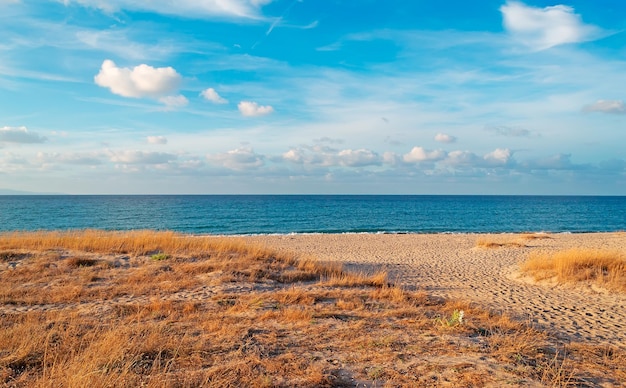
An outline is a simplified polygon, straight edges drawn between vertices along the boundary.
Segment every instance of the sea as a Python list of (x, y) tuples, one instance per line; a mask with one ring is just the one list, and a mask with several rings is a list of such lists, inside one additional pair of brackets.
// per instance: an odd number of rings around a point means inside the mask
[(0, 231), (70, 230), (91, 229), (114, 230), (170, 230), (189, 234), (236, 235), (326, 233), (495, 233), (542, 232), (565, 233), (626, 231), (626, 196), (484, 196), (456, 195), (78, 195), (0, 195)]

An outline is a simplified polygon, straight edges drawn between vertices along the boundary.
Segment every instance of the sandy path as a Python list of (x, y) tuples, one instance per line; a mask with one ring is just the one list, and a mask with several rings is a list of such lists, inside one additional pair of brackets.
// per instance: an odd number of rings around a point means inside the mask
[(626, 233), (604, 233), (600, 234), (552, 235), (550, 239), (525, 241), (528, 247), (488, 248), (476, 248), (476, 242), (479, 237), (497, 242), (510, 241), (520, 236), (514, 235), (377, 235), (354, 234), (334, 235), (297, 235), (248, 237), (272, 248), (312, 255), (323, 260), (340, 261), (355, 269), (369, 270), (384, 268), (389, 272), (390, 278), (410, 287), (426, 290), (433, 295), (476, 302), (490, 308), (509, 313), (526, 320), (546, 330), (551, 330), (565, 339), (590, 341), (626, 347), (626, 295), (598, 293), (587, 290), (532, 284), (514, 278), (518, 263), (524, 260), (531, 250), (542, 250), (555, 251), (577, 247), (600, 248), (626, 250)]

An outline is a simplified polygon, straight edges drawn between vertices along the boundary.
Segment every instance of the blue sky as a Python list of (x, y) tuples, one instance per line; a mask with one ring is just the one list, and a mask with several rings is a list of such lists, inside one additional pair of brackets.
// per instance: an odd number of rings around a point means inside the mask
[(0, 190), (82, 194), (201, 193), (573, 194), (626, 195), (626, 4), (619, 0), (553, 2), (541, 1), (507, 1), (289, 0), (0, 0)]

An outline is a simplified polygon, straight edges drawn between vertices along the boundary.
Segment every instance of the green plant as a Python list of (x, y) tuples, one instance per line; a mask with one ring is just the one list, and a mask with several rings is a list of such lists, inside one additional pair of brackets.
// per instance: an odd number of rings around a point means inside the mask
[(464, 315), (464, 311), (462, 310), (455, 309), (449, 318), (445, 317), (436, 317), (435, 321), (443, 326), (450, 327), (458, 326), (463, 324)]
[(151, 257), (152, 260), (159, 261), (166, 260), (170, 257), (168, 255), (162, 252), (158, 252), (160, 253), (154, 254)]

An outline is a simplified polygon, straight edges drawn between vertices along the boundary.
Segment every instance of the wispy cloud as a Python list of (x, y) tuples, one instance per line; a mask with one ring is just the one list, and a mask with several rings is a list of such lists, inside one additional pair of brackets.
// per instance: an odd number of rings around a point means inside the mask
[(181, 95), (176, 95), (172, 96), (165, 96), (158, 99), (158, 101), (166, 105), (166, 109), (169, 110), (174, 110), (174, 109), (186, 106), (189, 102), (187, 98), (185, 96)]
[(559, 5), (542, 8), (532, 7), (518, 1), (507, 1), (500, 9), (504, 18), (503, 23), (505, 28), (514, 39), (534, 50), (543, 50), (563, 44), (584, 42), (594, 40), (607, 35), (600, 28), (583, 23), (581, 16), (575, 13), (574, 8), (564, 5)]
[(31, 132), (30, 133), (26, 127), (9, 127), (5, 126), (0, 128), (0, 142), (11, 143), (30, 144), (43, 143), (47, 141), (47, 138), (39, 135), (39, 134)]
[(136, 150), (131, 150), (115, 151), (107, 150), (111, 162), (123, 164), (145, 164), (149, 165), (164, 164), (175, 160), (179, 157), (177, 155), (169, 153), (155, 152)]
[(594, 103), (584, 107), (583, 110), (587, 112), (597, 112), (613, 114), (626, 114), (626, 104), (621, 100), (599, 100)]
[(84, 153), (47, 153), (39, 152), (37, 155), (37, 159), (40, 163), (52, 165), (63, 164), (90, 166), (100, 165), (104, 162), (102, 160), (103, 154), (98, 152)]
[(510, 137), (530, 137), (532, 133), (528, 130), (524, 128), (513, 127), (505, 126), (486, 126), (486, 130), (501, 136)]
[(124, 10), (153, 12), (160, 14), (180, 16), (199, 19), (224, 17), (233, 18), (256, 19), (263, 19), (260, 11), (261, 7), (272, 2), (272, 0), (191, 0), (165, 1), (121, 0), (62, 0), (66, 5), (75, 4), (96, 8), (108, 13), (114, 13)]
[(434, 140), (441, 143), (453, 143), (457, 141), (456, 137), (447, 134), (439, 133), (435, 136)]
[(162, 145), (167, 144), (168, 141), (166, 137), (162, 136), (148, 136), (146, 139), (147, 143), (150, 144), (155, 144)]

